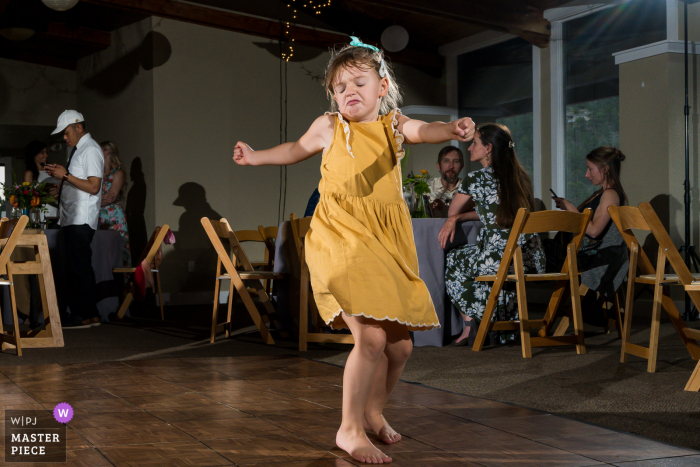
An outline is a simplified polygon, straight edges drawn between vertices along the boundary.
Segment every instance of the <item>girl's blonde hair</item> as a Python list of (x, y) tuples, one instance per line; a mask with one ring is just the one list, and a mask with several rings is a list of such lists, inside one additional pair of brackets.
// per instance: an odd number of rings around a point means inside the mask
[(109, 168), (110, 172), (115, 169), (122, 166), (123, 164), (120, 158), (119, 150), (115, 143), (111, 141), (105, 141), (99, 144), (103, 150), (103, 151), (108, 150), (110, 153), (110, 166)]
[[(105, 141), (99, 144), (103, 150), (109, 150), (110, 154), (110, 164), (109, 171), (110, 173), (123, 165), (120, 157), (119, 150), (115, 143), (111, 141)], [(126, 191), (128, 183), (125, 175), (123, 185), (120, 191), (120, 194), (123, 195)]]
[(365, 47), (346, 45), (339, 50), (335, 50), (331, 51), (331, 58), (327, 67), (323, 84), (326, 90), (328, 96), (331, 101), (331, 111), (338, 111), (337, 103), (334, 98), (334, 92), (333, 87), (338, 75), (342, 69), (353, 68), (364, 70), (373, 69), (379, 77), (379, 71), (384, 61), (386, 73), (384, 77), (387, 78), (389, 85), (387, 94), (381, 98), (379, 114), (386, 114), (395, 108), (399, 107), (402, 101), (402, 96), (394, 75), (393, 69), (390, 64), (384, 57), (383, 50), (374, 51)]

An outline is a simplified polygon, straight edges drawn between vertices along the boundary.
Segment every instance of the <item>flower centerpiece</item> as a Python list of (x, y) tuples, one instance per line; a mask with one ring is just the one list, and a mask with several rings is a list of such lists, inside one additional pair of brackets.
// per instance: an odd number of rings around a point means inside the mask
[(419, 175), (415, 175), (412, 171), (403, 179), (404, 195), (411, 212), (411, 217), (416, 218), (423, 218), (427, 217), (426, 209), (424, 204), (423, 195), (427, 194), (431, 191), (427, 182), (430, 177), (428, 171), (424, 170), (421, 170)]
[[(13, 208), (21, 209), (23, 215), (29, 215), (29, 210), (33, 209), (37, 212), (47, 213), (46, 204), (55, 202), (54, 196), (49, 195), (50, 187), (47, 183), (29, 182), (24, 182), (20, 184), (15, 181), (10, 185), (2, 184), (5, 197)], [(32, 223), (32, 227), (38, 227), (38, 221)]]

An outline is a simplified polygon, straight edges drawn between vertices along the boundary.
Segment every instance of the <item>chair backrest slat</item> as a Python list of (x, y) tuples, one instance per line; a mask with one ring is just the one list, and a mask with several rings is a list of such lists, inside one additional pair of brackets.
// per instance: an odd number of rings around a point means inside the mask
[(271, 226), (265, 227), (261, 225), (257, 227), (262, 237), (267, 249), (268, 259), (270, 262), (274, 262), (275, 256), (276, 240), (278, 235), (279, 227), (277, 226)]
[[(24, 215), (19, 218), (2, 250), (0, 254), (0, 271), (4, 272), (12, 254), (28, 222), (28, 216)], [(6, 217), (1, 220), (3, 224), (10, 222)]]
[[(219, 222), (220, 227), (218, 228), (222, 230), (223, 235), (219, 235), (220, 237), (228, 239), (231, 247), (231, 250), (238, 264), (246, 271), (254, 271), (254, 268), (243, 248), (236, 232), (234, 232), (229, 223), (224, 217)], [(259, 235), (258, 231), (255, 232)]]
[(693, 281), (693, 276), (685, 263), (675, 245), (672, 241), (668, 233), (652, 207), (647, 201), (639, 204), (639, 209), (649, 226), (651, 231), (659, 245), (660, 248), (663, 249), (668, 261), (682, 284), (687, 285)]
[(259, 230), (239, 230), (234, 232), (237, 238), (240, 243), (249, 241), (254, 242), (264, 242), (263, 236)]
[(229, 274), (237, 274), (233, 263), (226, 249), (220, 239), (221, 238), (229, 238), (228, 231), (231, 229), (227, 222), (223, 222), (218, 220), (211, 220), (205, 217), (202, 217), (201, 222), (209, 238), (217, 253), (219, 260)]
[(162, 245), (163, 241), (169, 230), (169, 225), (165, 224), (159, 229), (157, 226), (152, 237), (153, 241), (150, 245), (150, 248), (146, 254), (145, 258), (149, 264), (153, 264), (154, 259), (159, 249)]
[(521, 233), (525, 234), (557, 231), (573, 233), (575, 235), (585, 230), (588, 221), (584, 215), (567, 211), (542, 211), (530, 213)]

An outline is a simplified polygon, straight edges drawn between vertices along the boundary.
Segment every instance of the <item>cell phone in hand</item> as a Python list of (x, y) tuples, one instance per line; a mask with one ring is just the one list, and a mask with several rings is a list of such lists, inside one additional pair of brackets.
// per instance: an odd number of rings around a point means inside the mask
[(40, 166), (45, 167), (47, 164), (45, 162), (41, 162), (40, 165)]
[(554, 198), (559, 198), (555, 192), (550, 188), (549, 190), (552, 194)]

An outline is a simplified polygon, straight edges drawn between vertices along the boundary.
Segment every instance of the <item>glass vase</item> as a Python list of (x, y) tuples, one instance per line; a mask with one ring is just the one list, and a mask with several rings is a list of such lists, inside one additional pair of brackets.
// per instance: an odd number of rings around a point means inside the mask
[(35, 207), (29, 210), (29, 222), (31, 227), (29, 228), (37, 229), (41, 228), (41, 212), (40, 208)]
[(403, 197), (407, 204), (410, 213), (413, 213), (416, 207), (416, 196), (415, 191), (413, 185), (407, 185), (403, 187)]

